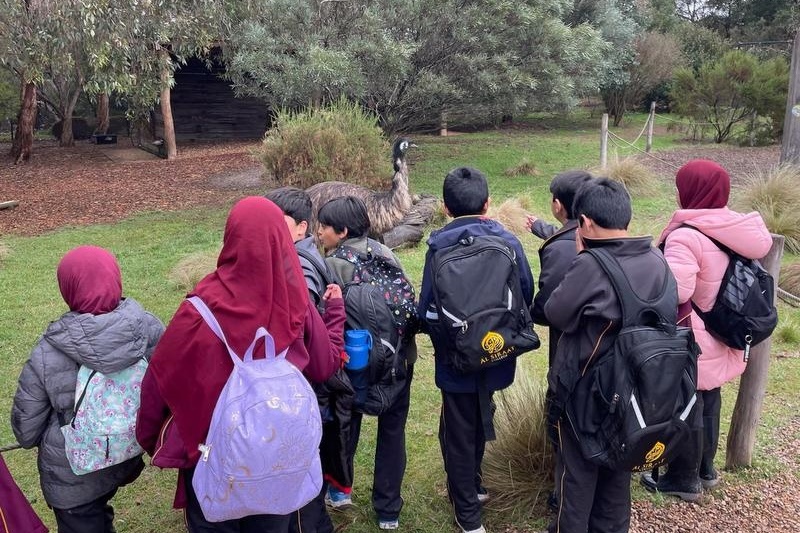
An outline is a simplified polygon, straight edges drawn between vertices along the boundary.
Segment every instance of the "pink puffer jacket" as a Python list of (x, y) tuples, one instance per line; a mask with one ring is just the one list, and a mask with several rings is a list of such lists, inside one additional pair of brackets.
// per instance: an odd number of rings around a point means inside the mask
[[(726, 207), (715, 209), (693, 209), (677, 210), (660, 236), (659, 243), (665, 242), (664, 255), (677, 281), (679, 304), (691, 300), (703, 311), (709, 310), (714, 303), (729, 260), (726, 253), (718, 249), (714, 243), (698, 231), (680, 226), (689, 224), (747, 258), (758, 259), (766, 255), (772, 245), (772, 238), (761, 217), (757, 212), (744, 214), (733, 211)], [(698, 390), (714, 389), (742, 374), (745, 368), (742, 351), (729, 348), (708, 333), (703, 322), (693, 310), (691, 320), (696, 339), (702, 351), (698, 363)]]

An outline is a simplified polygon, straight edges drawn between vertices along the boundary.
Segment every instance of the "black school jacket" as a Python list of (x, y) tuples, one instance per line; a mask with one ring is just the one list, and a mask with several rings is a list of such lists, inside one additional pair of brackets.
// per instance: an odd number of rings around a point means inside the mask
[(559, 285), (576, 256), (575, 234), (578, 225), (576, 220), (568, 220), (561, 228), (551, 234), (539, 248), (540, 270), (538, 289), (534, 298), (531, 313), (534, 322), (541, 325), (551, 326), (549, 333), (548, 360), (551, 365), (556, 352), (556, 346), (562, 330), (552, 327), (544, 313), (544, 307), (553, 292)]
[[(552, 425), (563, 415), (563, 407), (577, 380), (585, 371), (594, 358), (611, 347), (621, 326), (621, 307), (611, 282), (594, 257), (587, 253), (580, 253), (572, 263), (563, 280), (550, 296), (544, 308), (545, 314), (551, 326), (562, 331), (548, 376), (548, 420)], [(588, 248), (606, 248), (618, 259), (634, 291), (642, 298), (648, 299), (659, 295), (668, 272), (660, 251), (652, 246), (652, 239), (648, 237), (630, 237), (611, 239), (584, 239)]]

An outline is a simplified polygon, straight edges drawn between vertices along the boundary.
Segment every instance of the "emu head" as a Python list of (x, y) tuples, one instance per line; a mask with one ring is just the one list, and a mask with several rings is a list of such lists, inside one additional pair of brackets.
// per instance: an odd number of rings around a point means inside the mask
[(399, 171), (402, 163), (404, 161), (406, 152), (409, 148), (418, 146), (406, 137), (400, 137), (394, 143), (392, 151), (392, 160), (395, 173)]

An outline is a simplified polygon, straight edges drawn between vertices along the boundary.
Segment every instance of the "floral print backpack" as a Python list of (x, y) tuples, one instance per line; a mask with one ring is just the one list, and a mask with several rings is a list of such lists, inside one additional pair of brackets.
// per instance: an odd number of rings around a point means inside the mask
[(146, 360), (141, 359), (136, 363), (118, 372), (104, 374), (82, 365), (79, 370), (76, 386), (74, 415), (68, 424), (61, 427), (65, 442), (66, 456), (75, 475), (82, 475), (118, 464), (142, 454), (143, 450), (136, 441), (135, 434), (136, 417), (140, 404), (141, 382), (148, 364)]

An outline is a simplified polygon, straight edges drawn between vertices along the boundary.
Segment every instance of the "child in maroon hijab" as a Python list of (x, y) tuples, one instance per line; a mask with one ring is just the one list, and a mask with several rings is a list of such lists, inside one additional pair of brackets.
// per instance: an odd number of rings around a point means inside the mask
[(57, 271), (58, 285), (69, 310), (49, 325), (33, 350), (21, 373), (12, 408), (12, 428), (19, 443), (25, 448), (38, 447), (38, 462), (41, 486), (46, 502), (54, 511), (59, 533), (113, 533), (114, 511), (109, 502), (119, 487), (134, 480), (140, 473), (144, 465), (140, 455), (118, 464), (79, 476), (73, 473), (66, 456), (64, 440), (60, 427), (69, 421), (73, 414), (78, 369), (83, 365), (102, 374), (117, 372), (149, 358), (164, 329), (162, 323), (132, 299), (122, 297), (122, 283), (120, 269), (111, 252), (95, 246), (80, 246), (67, 253), (59, 263)]
[[(321, 316), (309, 298), (301, 268), (281, 210), (265, 197), (248, 197), (238, 202), (229, 214), (216, 270), (201, 280), (190, 294), (200, 296), (216, 317), (232, 349), (243, 354), (261, 325), (274, 337), (276, 353), (288, 348), (286, 357), (312, 382), (324, 382), (340, 364), (343, 347), (344, 307), (339, 288), (331, 285), (322, 297), (326, 300), (325, 317)], [(270, 533), (288, 531), (290, 516), (259, 515), (213, 524), (205, 520), (192, 487), (191, 478), (199, 457), (198, 444), (205, 440), (216, 401), (233, 368), (229, 353), (192, 305), (185, 300), (177, 310), (156, 350), (142, 384), (142, 402), (137, 425), (137, 438), (144, 449), (152, 455), (154, 464), (180, 468), (174, 507), (185, 508), (189, 531), (225, 531)], [(167, 449), (171, 455), (166, 461), (159, 458)], [(175, 427), (164, 431), (161, 440), (162, 428)]]
[(729, 263), (729, 256), (714, 243), (710, 237), (746, 258), (759, 259), (766, 255), (772, 244), (772, 238), (762, 218), (757, 212), (739, 213), (727, 207), (730, 191), (730, 178), (725, 169), (713, 161), (697, 159), (687, 163), (678, 170), (675, 181), (678, 197), (679, 209), (675, 211), (659, 239), (666, 259), (678, 284), (679, 319), (687, 319), (702, 353), (698, 359), (698, 400), (694, 410), (703, 414), (686, 444), (684, 451), (669, 464), (667, 472), (657, 480), (645, 473), (641, 479), (646, 488), (692, 501), (697, 500), (703, 490), (717, 486), (719, 476), (714, 464), (719, 437), (721, 401), (721, 386), (742, 374), (746, 366), (741, 350), (730, 348), (708, 331), (694, 307), (707, 311), (713, 306)]

